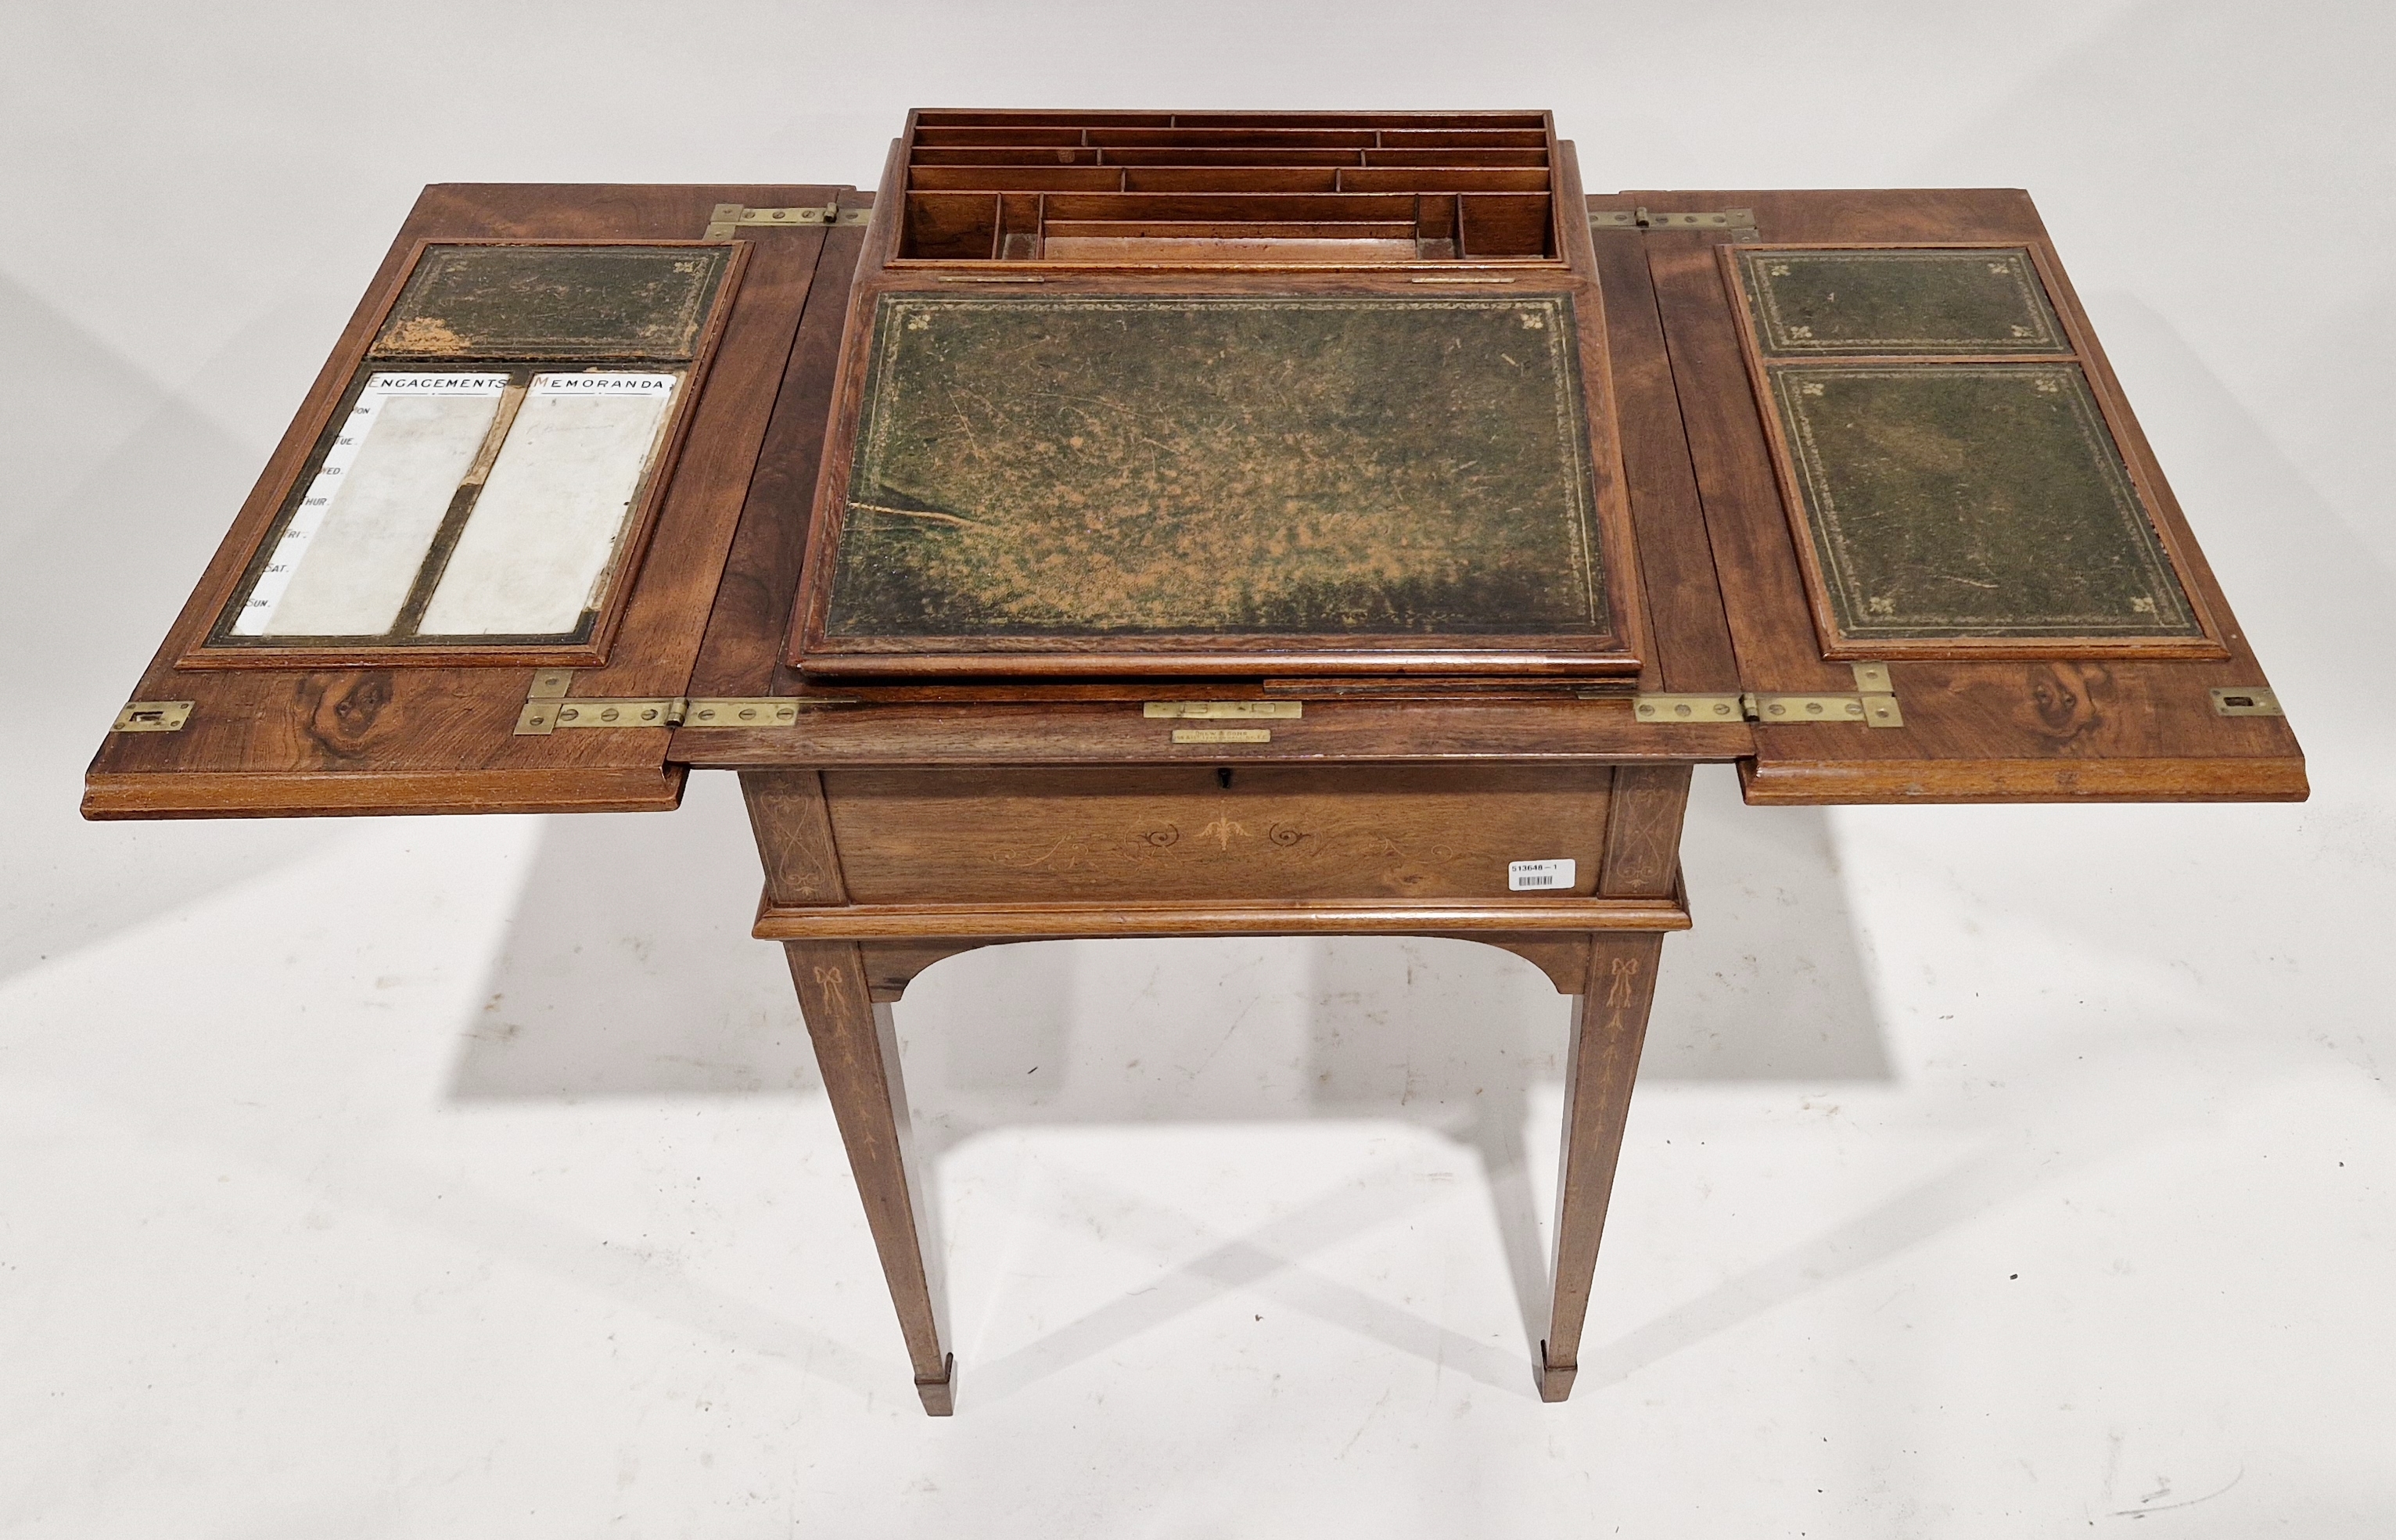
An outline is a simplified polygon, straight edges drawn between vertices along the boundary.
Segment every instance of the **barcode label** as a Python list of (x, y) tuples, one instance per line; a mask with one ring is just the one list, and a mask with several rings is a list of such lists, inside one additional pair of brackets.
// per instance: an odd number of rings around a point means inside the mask
[(1570, 858), (1516, 861), (1509, 864), (1509, 889), (1514, 891), (1572, 888), (1577, 879), (1577, 862)]

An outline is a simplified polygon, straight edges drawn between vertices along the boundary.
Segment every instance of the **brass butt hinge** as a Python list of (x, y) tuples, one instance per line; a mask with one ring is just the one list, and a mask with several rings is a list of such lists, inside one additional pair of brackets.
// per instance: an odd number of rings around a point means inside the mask
[(1634, 713), (1641, 722), (1669, 724), (1750, 723), (1769, 725), (1806, 723), (1848, 723), (1885, 728), (1902, 727), (1904, 722), (1885, 663), (1854, 664), (1857, 694), (1806, 695), (1748, 692), (1739, 694), (1642, 694), (1633, 697)]
[(788, 228), (862, 225), (870, 221), (871, 206), (844, 209), (836, 201), (822, 206), (770, 207), (749, 207), (737, 204), (715, 205), (703, 238), (710, 241), (730, 240), (740, 228)]
[(673, 727), (682, 724), (689, 701), (682, 697), (626, 698), (606, 698), (529, 700), (522, 710), (515, 730), (515, 736), (546, 736), (560, 729), (645, 727)]
[(537, 671), (515, 726), (515, 736), (546, 736), (561, 729), (687, 727), (770, 727), (794, 725), (804, 709), (855, 703), (856, 697), (826, 696), (796, 697), (570, 697), (572, 670)]
[(181, 730), (189, 719), (195, 704), (192, 701), (132, 701), (126, 704), (117, 715), (111, 729), (113, 733), (174, 732)]
[(1757, 241), (1758, 232), (1752, 209), (1738, 208), (1704, 211), (1660, 211), (1642, 206), (1630, 210), (1592, 211), (1588, 217), (1591, 232), (1632, 230), (1641, 232), (1701, 232), (1727, 234), (1734, 244)]
[(858, 703), (858, 697), (822, 695), (793, 697), (699, 697), (688, 699), (681, 726), (723, 728), (790, 726), (795, 724), (802, 710)]
[(1748, 697), (1738, 694), (1643, 694), (1633, 697), (1634, 713), (1641, 722), (1684, 724), (1696, 723), (1736, 724), (1747, 721), (1743, 703)]
[(1149, 701), (1143, 704), (1143, 717), (1151, 719), (1298, 719), (1304, 715), (1304, 703), (1300, 701), (1245, 700), (1212, 701), (1195, 700)]
[(1745, 698), (1749, 721), (1762, 724), (1827, 722), (1862, 723), (1870, 726), (1892, 727), (1904, 725), (1894, 696), (1749, 694)]

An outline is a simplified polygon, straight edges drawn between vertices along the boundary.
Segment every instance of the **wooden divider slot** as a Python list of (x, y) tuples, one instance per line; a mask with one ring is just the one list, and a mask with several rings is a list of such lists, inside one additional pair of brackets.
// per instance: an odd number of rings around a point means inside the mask
[(916, 113), (906, 144), (906, 195), (896, 260), (948, 263), (992, 260), (1106, 266), (1369, 265), (1556, 261), (1554, 136), (1544, 113), (1105, 113), (941, 111)]

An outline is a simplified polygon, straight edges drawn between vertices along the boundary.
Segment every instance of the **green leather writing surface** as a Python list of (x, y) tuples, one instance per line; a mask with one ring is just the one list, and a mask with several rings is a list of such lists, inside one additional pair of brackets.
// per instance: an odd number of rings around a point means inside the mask
[(1977, 249), (1841, 248), (1738, 250), (1734, 256), (1764, 357), (2061, 354), (2072, 352), (2026, 248)]
[(2078, 364), (1915, 364), (1897, 365), (1776, 365), (1768, 373), (1837, 630), (1845, 638), (2194, 637), (2202, 633)]
[(486, 245), (459, 243), (431, 246), (419, 260), (370, 352), (374, 358), (646, 359), (681, 361), (693, 357), (731, 254), (729, 246), (558, 245)]
[(1576, 328), (1569, 298), (1551, 295), (1400, 298), (963, 296), (886, 295), (877, 310), (826, 626), (831, 637), (1131, 635), (1178, 633), (1378, 635), (1606, 634), (1610, 622), (1600, 561)]

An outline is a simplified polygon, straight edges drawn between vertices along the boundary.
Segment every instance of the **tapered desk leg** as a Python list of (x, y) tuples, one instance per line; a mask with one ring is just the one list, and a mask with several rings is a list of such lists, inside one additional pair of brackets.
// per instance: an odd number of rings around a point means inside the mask
[(937, 1297), (926, 1264), (919, 1202), (909, 1168), (909, 1114), (889, 1007), (872, 1002), (860, 948), (853, 942), (786, 942), (785, 949), (804, 1016), (884, 1268), (925, 1412), (938, 1417), (953, 1414), (953, 1357), (943, 1349)]
[(1560, 1402), (1569, 1395), (1577, 1368), (1577, 1350), (1652, 995), (1661, 935), (1602, 934), (1594, 936), (1585, 987), (1576, 998), (1566, 1072), (1566, 1094), (1556, 1224), (1551, 1320), (1542, 1348), (1537, 1380), (1542, 1400)]

